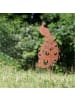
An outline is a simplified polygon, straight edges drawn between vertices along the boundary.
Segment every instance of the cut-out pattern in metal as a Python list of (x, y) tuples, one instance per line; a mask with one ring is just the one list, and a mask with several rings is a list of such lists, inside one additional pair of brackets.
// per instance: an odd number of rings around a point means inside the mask
[(44, 27), (44, 26), (43, 22), (42, 25), (40, 27), (40, 32), (43, 37), (44, 35), (44, 42), (39, 49), (38, 57), (38, 61), (37, 66), (40, 68), (45, 68), (52, 67), (54, 63), (56, 63), (59, 57), (59, 51), (57, 43), (55, 40), (54, 36), (49, 32), (48, 28)]

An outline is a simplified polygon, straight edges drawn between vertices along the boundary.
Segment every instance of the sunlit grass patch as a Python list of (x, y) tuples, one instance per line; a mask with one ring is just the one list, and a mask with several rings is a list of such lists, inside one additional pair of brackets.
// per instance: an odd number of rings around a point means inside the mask
[(19, 66), (17, 62), (16, 61), (16, 60), (11, 59), (6, 56), (5, 58), (3, 54), (0, 54), (0, 87), (4, 87), (2, 88), (6, 87), (13, 88), (11, 87), (16, 88), (63, 88), (61, 87), (66, 88), (70, 88), (75, 87), (75, 74), (71, 74), (65, 75), (61, 73), (62, 74), (58, 73), (59, 74), (52, 73), (51, 76), (51, 80), (50, 77), (50, 71), (48, 70), (42, 70), (38, 69), (34, 70), (28, 69), (30, 70), (25, 71), (21, 69), (19, 70), (17, 70), (17, 66)]

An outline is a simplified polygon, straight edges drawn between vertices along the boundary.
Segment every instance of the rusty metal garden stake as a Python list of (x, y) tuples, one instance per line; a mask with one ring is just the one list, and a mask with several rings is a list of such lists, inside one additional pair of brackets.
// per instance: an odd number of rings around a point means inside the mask
[(40, 68), (49, 68), (50, 66), (50, 79), (51, 77), (51, 71), (52, 73), (51, 69), (54, 63), (55, 64), (56, 63), (59, 57), (59, 49), (56, 41), (53, 35), (49, 32), (48, 27), (47, 29), (44, 25), (44, 22), (42, 22), (42, 25), (40, 27), (40, 32), (43, 37), (44, 35), (44, 43), (41, 45), (40, 50), (38, 53), (38, 61), (37, 66)]

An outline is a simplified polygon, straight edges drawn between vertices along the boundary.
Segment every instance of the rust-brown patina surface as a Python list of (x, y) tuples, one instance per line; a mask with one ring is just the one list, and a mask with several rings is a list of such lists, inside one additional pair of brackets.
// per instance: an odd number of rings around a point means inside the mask
[(40, 50), (38, 54), (38, 64), (37, 64), (39, 68), (45, 68), (52, 67), (54, 63), (56, 63), (59, 57), (59, 51), (57, 42), (55, 40), (54, 36), (49, 32), (48, 28), (44, 27), (43, 23), (40, 27), (40, 32), (42, 36), (43, 34), (44, 38), (44, 43), (41, 45)]

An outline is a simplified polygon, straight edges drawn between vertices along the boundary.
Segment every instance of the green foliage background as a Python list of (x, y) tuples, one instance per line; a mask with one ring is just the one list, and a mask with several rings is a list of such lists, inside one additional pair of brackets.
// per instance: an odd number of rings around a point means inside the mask
[(44, 20), (46, 23), (46, 25), (52, 33), (56, 38), (56, 40), (59, 46), (60, 52), (60, 57), (59, 61), (55, 64), (53, 68), (55, 72), (75, 71), (74, 57), (75, 53), (75, 19), (75, 14), (70, 13), (65, 14), (53, 13), (40, 13), (30, 14), (32, 13), (26, 14), (21, 14), (15, 13), (17, 14), (8, 13), (6, 14), (0, 14), (0, 53), (4, 53), (2, 54), (7, 55), (11, 58), (16, 59), (19, 63), (21, 68), (25, 69), (26, 70), (30, 68), (35, 69), (36, 64), (38, 59), (37, 54), (40, 46), (43, 42), (43, 38), (40, 34), (39, 31), (39, 27), (42, 20)]

